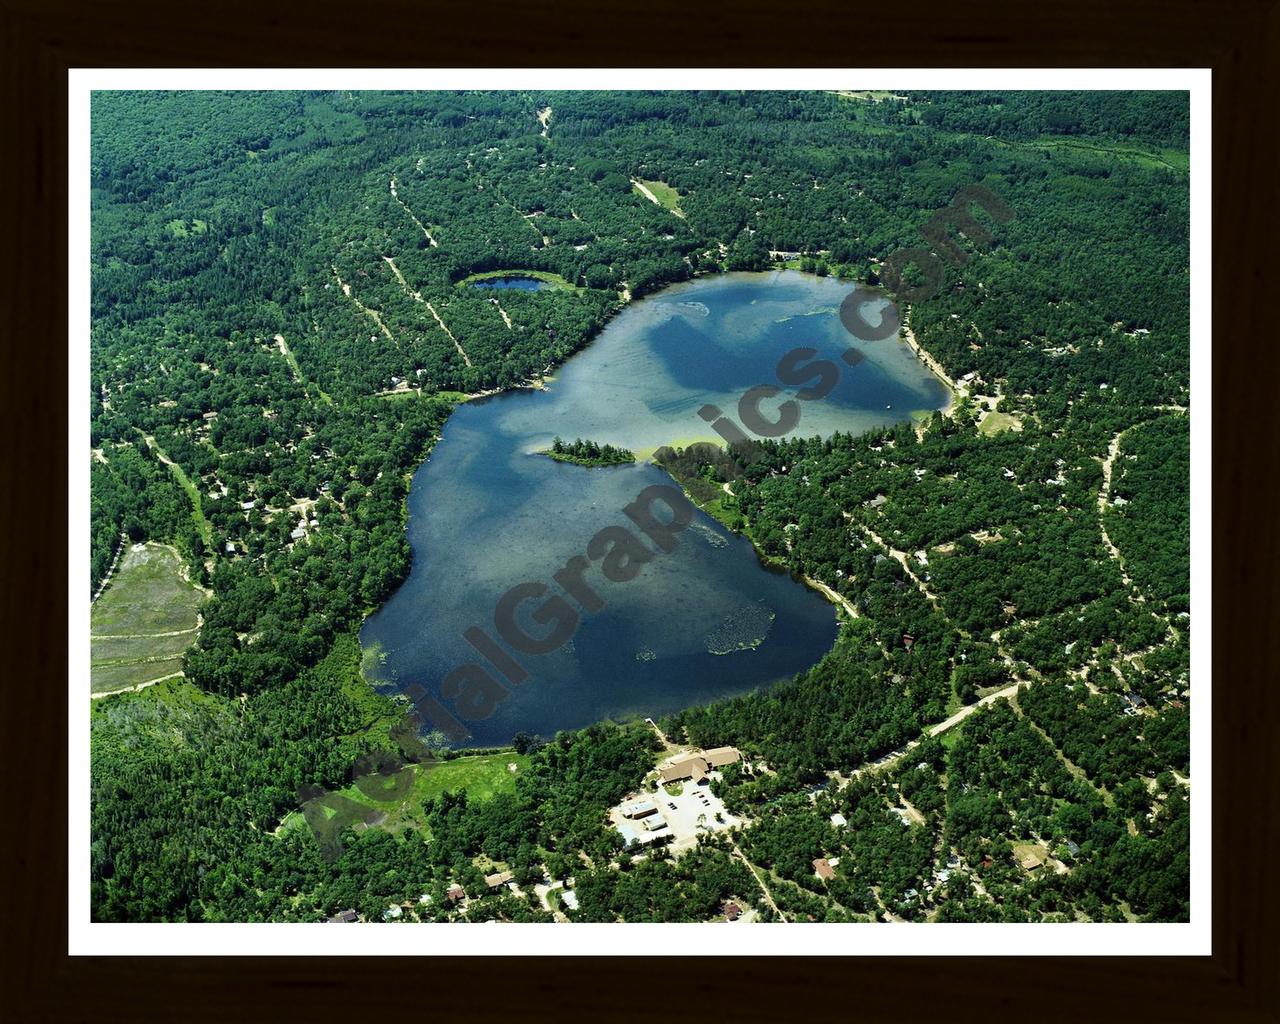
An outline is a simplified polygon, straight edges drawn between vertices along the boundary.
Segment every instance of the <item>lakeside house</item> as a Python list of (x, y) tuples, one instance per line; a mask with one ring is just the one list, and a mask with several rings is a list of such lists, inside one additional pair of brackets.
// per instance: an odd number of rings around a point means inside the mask
[(834, 879), (836, 876), (831, 863), (825, 858), (816, 858), (812, 863), (815, 873), (820, 879), (827, 880)]
[(484, 881), (487, 887), (491, 889), (497, 888), (513, 880), (514, 876), (512, 871), (508, 870), (484, 876)]

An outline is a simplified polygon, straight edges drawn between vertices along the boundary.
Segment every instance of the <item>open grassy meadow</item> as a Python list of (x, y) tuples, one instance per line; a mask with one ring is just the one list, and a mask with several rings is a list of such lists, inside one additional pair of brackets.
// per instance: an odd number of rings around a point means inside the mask
[[(517, 775), (529, 767), (529, 756), (506, 751), (497, 753), (461, 756), (455, 759), (408, 766), (403, 770), (414, 774), (414, 785), (404, 797), (388, 802), (373, 800), (354, 785), (338, 791), (340, 795), (356, 802), (379, 810), (385, 816), (374, 826), (395, 833), (410, 827), (429, 834), (422, 810), (422, 800), (444, 793), (465, 790), (470, 801), (483, 801), (501, 793), (514, 792)], [(281, 830), (306, 826), (302, 814), (294, 811), (282, 823)]]
[(676, 189), (662, 181), (640, 179), (635, 188), (636, 192), (644, 193), (639, 186), (643, 186), (658, 202), (662, 206), (666, 209), (683, 216), (679, 203), (680, 195)]
[(201, 590), (181, 576), (181, 562), (174, 548), (158, 544), (133, 545), (124, 553), (109, 586), (91, 609), (91, 691), (96, 694), (130, 688), (181, 672), (181, 654), (196, 640), (198, 624), (197, 609), (204, 596)]

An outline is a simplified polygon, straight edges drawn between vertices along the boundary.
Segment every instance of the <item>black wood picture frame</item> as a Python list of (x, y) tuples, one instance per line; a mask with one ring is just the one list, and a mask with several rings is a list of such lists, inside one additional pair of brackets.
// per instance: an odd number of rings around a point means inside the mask
[[(740, 1020), (786, 1020), (817, 1013), (838, 1018), (992, 1020), (1014, 1013), (1044, 1020), (1272, 1021), (1280, 1018), (1274, 853), (1280, 808), (1276, 763), (1276, 479), (1280, 472), (1272, 403), (1256, 393), (1276, 380), (1274, 316), (1266, 316), (1276, 218), (1280, 2), (1116, 2), (869, 5), (824, 3), (792, 8), (756, 0), (731, 4), (618, 6), (565, 0), (554, 5), (491, 3), (481, 8), (406, 3), (273, 5), (238, 0), (188, 8), (154, 1), (94, 5), (63, 0), (0, 0), (0, 90), (7, 153), (0, 165), (5, 232), (0, 287), (4, 542), (0, 544), (6, 648), (1, 727), (12, 802), (3, 839), (4, 1015), (22, 1021), (260, 1018), (312, 1013), (325, 1017), (407, 1012), (458, 1020), (694, 1018), (720, 1014)], [(661, 1010), (642, 1009), (627, 993), (626, 973), (643, 965), (598, 957), (552, 962), (536, 958), (74, 958), (67, 956), (67, 553), (62, 542), (67, 527), (67, 69), (78, 67), (377, 67), (532, 66), (912, 67), (1211, 67), (1213, 71), (1213, 836), (1213, 954), (1195, 958), (717, 958), (712, 947), (697, 959), (697, 982), (667, 985)], [(657, 948), (648, 970), (665, 969)]]

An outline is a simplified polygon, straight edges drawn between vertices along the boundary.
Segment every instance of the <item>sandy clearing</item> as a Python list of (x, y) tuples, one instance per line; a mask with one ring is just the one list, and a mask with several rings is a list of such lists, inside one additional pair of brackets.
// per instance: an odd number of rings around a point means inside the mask
[(912, 351), (948, 388), (952, 399), (943, 415), (952, 415), (954, 410), (954, 399), (959, 389), (956, 382), (952, 380), (937, 360), (923, 348), (916, 337), (912, 328), (908, 325), (904, 325), (906, 343)]
[(821, 581), (804, 575), (805, 582), (822, 593), (832, 602), (843, 608), (851, 617), (857, 618), (860, 614), (857, 608), (845, 597), (831, 587)]
[(293, 376), (296, 382), (303, 383), (300, 371), (295, 359), (283, 335), (278, 333), (273, 337), (277, 348), (290, 367)]

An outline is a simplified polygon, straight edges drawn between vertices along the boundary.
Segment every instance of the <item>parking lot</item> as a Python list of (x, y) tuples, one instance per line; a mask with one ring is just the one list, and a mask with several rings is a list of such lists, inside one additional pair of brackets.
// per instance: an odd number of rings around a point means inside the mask
[[(739, 825), (740, 820), (727, 812), (722, 801), (711, 792), (710, 785), (685, 781), (679, 795), (672, 795), (663, 785), (655, 792), (645, 792), (638, 799), (651, 801), (658, 809), (658, 814), (667, 822), (668, 828), (658, 832), (657, 837), (670, 835), (671, 850), (678, 853), (696, 846), (698, 835), (708, 831), (719, 831)], [(647, 838), (648, 833), (643, 823), (644, 819), (633, 821), (623, 818), (619, 807), (610, 811), (610, 819), (625, 837), (637, 834)], [(633, 798), (628, 798), (623, 804), (630, 803)]]

